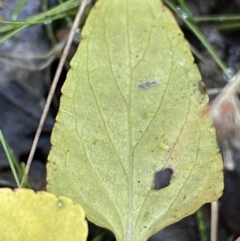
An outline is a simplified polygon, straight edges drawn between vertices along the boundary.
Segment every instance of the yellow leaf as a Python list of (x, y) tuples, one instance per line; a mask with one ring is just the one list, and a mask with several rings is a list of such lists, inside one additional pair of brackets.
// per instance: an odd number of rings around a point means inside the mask
[(34, 193), (34, 191), (27, 189), (16, 189), (15, 191), (5, 188), (0, 188), (0, 240), (13, 241), (62, 241), (77, 241), (75, 240), (85, 241), (87, 236), (87, 225), (83, 208), (78, 204), (73, 204), (71, 199), (64, 197), (60, 197), (58, 198), (52, 194), (45, 192)]
[[(48, 170), (48, 190), (57, 194), (63, 194), (82, 204), (86, 212), (87, 218), (98, 225), (112, 230), (118, 241), (143, 241), (164, 227), (192, 213), (205, 203), (215, 200), (220, 196), (223, 188), (222, 164), (210, 118), (202, 113), (208, 99), (206, 93), (202, 93), (200, 75), (193, 61), (189, 48), (171, 13), (157, 0), (99, 0), (88, 18), (83, 31), (81, 44), (71, 63), (72, 68), (62, 89), (63, 94), (57, 119), (52, 136), (52, 149), (49, 157)], [(172, 173), (169, 185), (159, 190), (154, 190), (154, 185), (156, 173), (166, 169), (171, 169)]]

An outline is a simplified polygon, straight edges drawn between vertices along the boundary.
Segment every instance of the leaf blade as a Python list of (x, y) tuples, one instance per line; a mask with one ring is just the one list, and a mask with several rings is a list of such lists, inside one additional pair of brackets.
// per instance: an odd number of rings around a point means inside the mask
[[(68, 75), (68, 80), (63, 88), (63, 95), (55, 129), (52, 138), (53, 147), (49, 159), (48, 189), (57, 193), (62, 191), (83, 205), (90, 220), (101, 226), (111, 229), (119, 240), (144, 240), (163, 227), (193, 212), (205, 202), (200, 199), (193, 203), (194, 196), (206, 195), (205, 203), (218, 198), (222, 189), (222, 166), (210, 119), (201, 115), (202, 109), (208, 100), (206, 95), (199, 90), (200, 76), (190, 53), (188, 44), (182, 40), (182, 35), (169, 11), (162, 6), (159, 1), (103, 1), (98, 2), (88, 19), (82, 34), (83, 38), (79, 49), (71, 63), (72, 69)], [(172, 168), (173, 172), (170, 185), (158, 191), (152, 189), (155, 172), (165, 168)], [(68, 170), (68, 185), (56, 187), (56, 183)], [(214, 185), (208, 190), (203, 190), (210, 180), (220, 182)], [(208, 173), (207, 166), (218, 173)], [(191, 183), (201, 183), (199, 190)], [(56, 163), (58, 169), (54, 172), (52, 162)], [(65, 144), (59, 143), (59, 139), (65, 140)], [(192, 191), (194, 195), (186, 195)], [(74, 186), (71, 191), (68, 186)], [(67, 155), (67, 159), (60, 158)], [(206, 174), (205, 180), (201, 177)], [(157, 205), (152, 208), (152, 203)], [(208, 157), (212, 161), (207, 162)]]

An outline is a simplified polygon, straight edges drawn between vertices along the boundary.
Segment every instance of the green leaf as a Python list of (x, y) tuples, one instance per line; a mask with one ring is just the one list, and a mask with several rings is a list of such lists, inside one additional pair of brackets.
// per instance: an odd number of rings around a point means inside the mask
[(57, 197), (52, 194), (45, 192), (40, 192), (36, 193), (29, 189), (17, 189), (13, 191), (7, 188), (0, 188), (0, 228), (1, 240), (22, 241), (30, 240), (33, 241), (40, 241), (44, 240), (49, 241), (67, 241), (65, 240), (74, 241), (78, 240), (81, 241), (85, 241), (87, 236), (87, 225), (83, 208), (79, 205), (73, 204), (71, 199), (64, 197)]
[[(207, 95), (201, 86), (200, 75), (193, 61), (189, 48), (171, 13), (157, 0), (100, 0), (92, 10), (85, 25), (80, 46), (71, 63), (72, 68), (63, 87), (60, 108), (52, 136), (52, 147), (49, 158), (48, 168), (48, 190), (57, 194), (64, 194), (83, 205), (88, 219), (98, 225), (110, 229), (116, 236), (117, 240), (133, 240), (142, 241), (166, 226), (192, 213), (205, 203), (216, 200), (221, 194), (223, 187), (222, 164), (210, 118), (202, 112), (208, 101)], [(154, 190), (155, 173), (167, 168), (173, 170), (170, 185), (159, 190)]]

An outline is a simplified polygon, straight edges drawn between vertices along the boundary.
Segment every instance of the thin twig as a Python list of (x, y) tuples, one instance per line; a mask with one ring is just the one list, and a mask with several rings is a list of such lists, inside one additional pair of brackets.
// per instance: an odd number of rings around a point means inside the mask
[(207, 89), (207, 91), (208, 95), (216, 95), (220, 93), (221, 93), (221, 92), (223, 88), (211, 88)]
[[(65, 47), (62, 55), (57, 69), (48, 95), (44, 109), (40, 120), (38, 128), (35, 135), (31, 150), (27, 161), (26, 168), (26, 174), (28, 174), (33, 158), (38, 142), (43, 126), (44, 123), (49, 109), (50, 105), (52, 99), (63, 67), (69, 52), (76, 31), (79, 26), (84, 11), (87, 5), (89, 4), (90, 0), (83, 0), (79, 8), (71, 29), (68, 40)], [(25, 180), (22, 180), (22, 184), (23, 182)]]
[(217, 241), (217, 234), (218, 218), (218, 201), (216, 201), (211, 203), (211, 241)]

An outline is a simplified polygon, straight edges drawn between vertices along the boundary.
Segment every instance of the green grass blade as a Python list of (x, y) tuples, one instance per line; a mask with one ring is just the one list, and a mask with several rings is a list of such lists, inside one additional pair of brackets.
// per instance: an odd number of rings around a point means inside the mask
[(222, 14), (218, 15), (208, 15), (198, 16), (194, 16), (194, 21), (197, 22), (207, 22), (205, 21), (211, 22), (209, 21), (216, 22), (232, 21), (236, 21), (240, 20), (240, 15), (238, 14)]
[(200, 208), (196, 213), (197, 223), (199, 233), (200, 239), (202, 241), (208, 241), (207, 235), (206, 234), (206, 230), (204, 221), (203, 212)]
[(26, 4), (27, 0), (19, 0), (18, 4), (17, 4), (16, 8), (15, 8), (11, 18), (14, 20), (16, 20), (20, 12), (25, 4)]
[(12, 24), (9, 24), (9, 21), (0, 21), (0, 24), (7, 24), (7, 26), (3, 27), (0, 28), (0, 34), (6, 34), (0, 40), (0, 44), (6, 40), (14, 35), (20, 31), (26, 28), (31, 25), (35, 24), (44, 23), (48, 23), (54, 20), (64, 18), (70, 15), (74, 14), (74, 9), (78, 7), (81, 1), (79, 0), (70, 0), (68, 1), (63, 3), (46, 11), (40, 13), (31, 17), (30, 17), (25, 20), (20, 24), (20, 22), (14, 22), (13, 20)]
[(25, 163), (22, 162), (21, 165), (22, 179), (22, 181), (20, 185), (21, 188), (31, 188), (31, 187), (28, 181), (28, 177), (25, 170), (26, 170)]
[(9, 146), (6, 140), (3, 135), (2, 131), (0, 129), (0, 142), (1, 142), (6, 155), (12, 172), (15, 180), (17, 184), (18, 187), (22, 186), (20, 184), (20, 183), (17, 173), (16, 169), (15, 167), (17, 162), (14, 156), (13, 155), (12, 151)]
[(226, 22), (228, 23), (224, 23), (217, 26), (217, 29), (220, 30), (230, 30), (232, 31), (240, 28), (240, 22), (234, 22), (230, 23), (232, 22)]
[(223, 71), (223, 72), (229, 79), (233, 77), (231, 75), (228, 70), (228, 69), (224, 63), (219, 57), (214, 49), (211, 45), (206, 39), (205, 37), (195, 25), (189, 18), (185, 18), (179, 14), (179, 12), (175, 5), (169, 0), (163, 0), (163, 2), (181, 18), (188, 27), (195, 35), (207, 50), (218, 65)]

